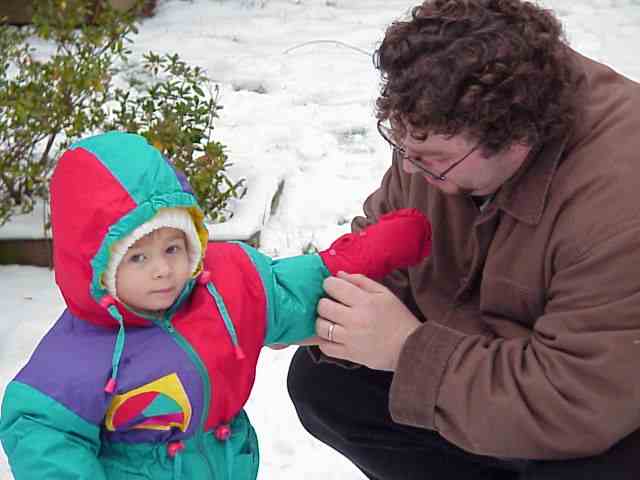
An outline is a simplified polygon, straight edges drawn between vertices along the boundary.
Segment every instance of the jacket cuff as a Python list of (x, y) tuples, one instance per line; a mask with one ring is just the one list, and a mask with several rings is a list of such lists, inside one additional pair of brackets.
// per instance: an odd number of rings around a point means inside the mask
[(464, 337), (461, 333), (431, 321), (427, 321), (413, 332), (407, 339), (400, 354), (390, 389), (389, 406), (391, 417), (397, 423), (423, 428), (436, 430), (435, 419), (435, 410), (440, 384), (450, 356)]
[(318, 347), (314, 345), (315, 346), (307, 346), (306, 349), (312, 360), (316, 364), (320, 364), (325, 363), (335, 365), (347, 369), (355, 369), (361, 367), (361, 365), (356, 363), (351, 362), (347, 360), (339, 359), (328, 356), (323, 353)]

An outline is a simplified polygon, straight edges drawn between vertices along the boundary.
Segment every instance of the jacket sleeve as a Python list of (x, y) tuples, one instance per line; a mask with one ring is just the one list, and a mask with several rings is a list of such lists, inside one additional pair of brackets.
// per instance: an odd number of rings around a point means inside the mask
[(249, 256), (258, 272), (264, 287), (266, 299), (267, 316), (264, 344), (289, 344), (297, 342), (315, 335), (315, 324), (317, 303), (324, 293), (322, 283), (330, 274), (319, 255), (303, 255), (274, 260), (245, 244), (239, 244)]
[(0, 421), (0, 438), (15, 480), (65, 479), (92, 480), (107, 480), (98, 458), (98, 454), (100, 447), (99, 428), (83, 419), (56, 401), (28, 385), (14, 380), (7, 387), (4, 396)]
[(402, 209), (381, 216), (376, 223), (368, 226), (358, 233), (345, 234), (333, 242), (331, 246), (317, 255), (302, 255), (273, 261), (249, 247), (244, 247), (254, 262), (261, 277), (267, 297), (267, 326), (265, 343), (293, 343), (314, 335), (317, 305), (324, 292), (322, 280), (339, 271), (364, 274), (376, 279), (382, 278), (397, 268), (416, 264), (429, 254), (431, 247), (431, 231), (430, 224), (424, 215), (414, 209)]
[[(401, 353), (390, 391), (390, 409), (393, 419), (399, 423), (437, 430), (447, 439), (466, 450), (485, 455), (511, 458), (556, 459), (591, 456), (601, 453), (640, 427), (640, 383), (636, 374), (640, 355), (640, 275), (636, 274), (640, 248), (640, 230), (636, 224), (630, 228), (620, 226), (607, 237), (583, 247), (570, 259), (564, 260), (551, 279), (544, 313), (537, 320), (529, 337), (509, 339), (467, 335), (431, 321), (422, 325), (409, 337)], [(476, 311), (466, 311), (460, 315), (481, 315)]]

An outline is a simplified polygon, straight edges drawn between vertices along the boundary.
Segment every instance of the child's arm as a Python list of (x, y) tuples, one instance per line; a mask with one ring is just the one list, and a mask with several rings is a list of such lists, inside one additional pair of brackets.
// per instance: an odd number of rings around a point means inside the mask
[(377, 280), (381, 279), (395, 269), (411, 266), (419, 262), (429, 254), (431, 245), (431, 227), (425, 216), (415, 209), (404, 209), (382, 216), (378, 222), (356, 233), (345, 234), (339, 238), (326, 250), (317, 255), (304, 255), (286, 258), (274, 261), (252, 249), (245, 247), (257, 268), (264, 283), (268, 306), (265, 344), (295, 343), (314, 335), (317, 303), (324, 294), (322, 284), (324, 279), (342, 270), (349, 273), (361, 273)]
[(106, 475), (98, 459), (100, 444), (98, 427), (88, 422), (53, 399), (24, 383), (13, 381), (8, 385), (4, 396), (0, 421), (0, 438), (15, 480), (68, 479), (106, 480)]

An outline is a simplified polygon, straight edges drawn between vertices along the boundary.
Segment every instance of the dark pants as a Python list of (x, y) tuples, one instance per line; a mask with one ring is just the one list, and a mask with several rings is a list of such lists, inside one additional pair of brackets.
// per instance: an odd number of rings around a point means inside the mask
[(349, 369), (326, 363), (315, 364), (304, 346), (295, 353), (289, 370), (288, 381), (289, 393), (303, 425), (313, 436), (332, 447), (349, 459), (371, 480), (481, 479), (510, 480), (640, 480), (640, 432), (632, 435), (605, 454), (591, 458), (565, 461), (507, 461), (468, 453), (455, 446), (433, 431), (400, 425), (391, 420), (388, 409), (388, 394), (392, 374), (363, 368)]

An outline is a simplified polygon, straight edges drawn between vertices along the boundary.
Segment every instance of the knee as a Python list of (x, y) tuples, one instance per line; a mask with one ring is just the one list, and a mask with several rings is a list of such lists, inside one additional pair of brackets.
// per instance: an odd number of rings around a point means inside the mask
[(334, 376), (341, 372), (335, 372), (336, 367), (326, 364), (316, 364), (311, 358), (305, 348), (299, 348), (292, 359), (287, 378), (287, 384), (288, 392), (300, 421), (305, 430), (318, 440), (335, 448), (345, 443), (345, 432), (349, 430), (348, 425), (349, 415), (344, 413), (345, 407), (344, 400), (336, 387)]
[(287, 378), (287, 390), (302, 424), (310, 433), (315, 433), (315, 425), (329, 423), (332, 412), (339, 401), (335, 396), (335, 386), (332, 382), (332, 368), (325, 364), (316, 364), (311, 358), (305, 347), (297, 350), (292, 359)]
[(297, 410), (302, 405), (313, 403), (315, 396), (316, 386), (317, 366), (312, 360), (305, 347), (300, 347), (295, 353), (290, 364), (287, 377), (287, 387), (289, 395)]

